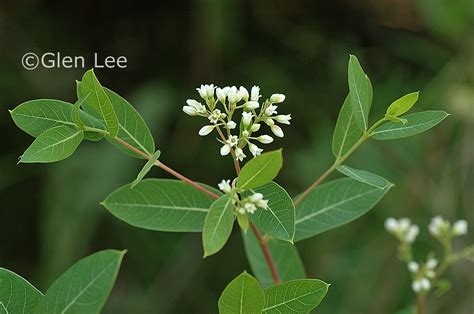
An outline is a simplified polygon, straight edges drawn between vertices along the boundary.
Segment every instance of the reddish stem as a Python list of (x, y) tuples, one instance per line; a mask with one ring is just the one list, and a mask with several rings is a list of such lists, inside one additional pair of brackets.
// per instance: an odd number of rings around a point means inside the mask
[[(261, 248), (275, 283), (279, 283), (280, 281), (278, 274), (267, 243), (258, 230), (254, 223), (251, 223), (250, 226)], [(191, 185), (197, 189), (207, 194), (215, 199), (219, 199), (219, 195), (216, 194), (197, 183), (174, 170), (159, 161), (154, 164), (179, 179)], [(146, 159), (150, 159), (152, 157), (131, 145), (122, 139), (116, 136), (114, 138), (118, 143), (136, 153)], [(237, 175), (240, 171), (240, 166), (237, 161), (236, 166)]]
[(279, 283), (280, 279), (270, 252), (267, 241), (262, 237), (259, 231), (253, 222), (251, 222), (250, 226), (254, 234), (255, 235), (260, 246), (271, 273), (275, 284)]

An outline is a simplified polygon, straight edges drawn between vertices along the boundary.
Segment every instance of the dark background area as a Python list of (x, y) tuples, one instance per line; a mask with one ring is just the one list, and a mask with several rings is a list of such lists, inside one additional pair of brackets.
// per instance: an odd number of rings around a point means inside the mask
[[(424, 134), (404, 140), (366, 143), (349, 161), (349, 165), (377, 173), (396, 183), (396, 187), (368, 214), (350, 224), (297, 244), (310, 277), (322, 279), (332, 284), (329, 293), (318, 309), (318, 313), (394, 313), (412, 304), (414, 299), (407, 270), (396, 258), (396, 241), (384, 231), (383, 222), (387, 217), (409, 216), (422, 230), (416, 245), (416, 259), (424, 260), (428, 252), (439, 250), (426, 229), (431, 217), (439, 214), (451, 220), (464, 218), (474, 226), (474, 146), (474, 2), (470, 0), (422, 0), (248, 1), (226, 0), (132, 2), (96, 1), (29, 1), (0, 2), (0, 131), (2, 135), (0, 158), (0, 265), (21, 274), (42, 290), (77, 260), (93, 252), (107, 248), (128, 249), (118, 280), (103, 313), (217, 313), (217, 299), (227, 283), (244, 269), (249, 269), (237, 229), (222, 252), (203, 261), (200, 234), (159, 233), (133, 228), (112, 217), (99, 204), (113, 189), (132, 181), (143, 162), (125, 156), (105, 142), (83, 144), (74, 156), (63, 162), (45, 165), (16, 165), (17, 158), (33, 139), (15, 127), (7, 111), (27, 100), (45, 98), (75, 101), (75, 81), (91, 66), (93, 54), (128, 57), (127, 69), (97, 69), (96, 73), (103, 84), (129, 99), (151, 127), (164, 162), (194, 179), (214, 186), (223, 178), (233, 177), (231, 160), (218, 156), (219, 145), (215, 140), (198, 136), (197, 131), (204, 121), (184, 115), (181, 109), (187, 98), (198, 98), (195, 88), (201, 84), (260, 86), (264, 97), (277, 92), (287, 96), (281, 112), (293, 114), (292, 126), (285, 128), (285, 138), (275, 141), (270, 147), (284, 147), (285, 166), (277, 180), (294, 195), (305, 188), (331, 164), (331, 137), (339, 109), (348, 91), (346, 74), (349, 53), (357, 55), (375, 86), (371, 120), (377, 120), (393, 100), (409, 92), (421, 90), (421, 98), (415, 109), (442, 109), (452, 114), (442, 125)], [(472, 313), (474, 309), (474, 268), (472, 263), (462, 261), (448, 272), (454, 288), (441, 298), (431, 298), (427, 304), (429, 313)], [(20, 59), (27, 53), (59, 52), (63, 55), (83, 56), (89, 61), (85, 69), (48, 69), (24, 70)], [(456, 249), (474, 242), (472, 233), (455, 241)], [(167, 178), (166, 173), (154, 168), (150, 175)]]

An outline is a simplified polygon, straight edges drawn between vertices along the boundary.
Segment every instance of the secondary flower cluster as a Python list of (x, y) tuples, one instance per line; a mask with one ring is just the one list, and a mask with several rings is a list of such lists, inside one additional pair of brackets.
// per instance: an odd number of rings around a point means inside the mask
[(268, 200), (264, 200), (262, 193), (254, 193), (242, 199), (241, 200), (235, 188), (230, 180), (222, 180), (218, 185), (219, 189), (225, 193), (230, 195), (232, 198), (232, 202), (236, 210), (240, 214), (253, 214), (258, 208), (267, 209), (268, 205)]
[(459, 236), (467, 234), (468, 229), (468, 225), (467, 221), (463, 220), (459, 220), (453, 223), (452, 227), (450, 222), (440, 216), (435, 216), (437, 217), (433, 217), (429, 225), (429, 231), (434, 238), (442, 239), (444, 238), (449, 239), (453, 237)]
[(419, 233), (419, 227), (416, 225), (411, 223), (410, 219), (406, 218), (402, 218), (398, 220), (392, 218), (388, 218), (385, 222), (385, 227), (388, 232), (394, 235), (402, 242), (409, 243), (413, 243)]
[(431, 281), (437, 276), (435, 271), (439, 261), (434, 258), (429, 258), (424, 265), (420, 266), (417, 262), (412, 261), (408, 263), (408, 269), (412, 274), (414, 278), (412, 284), (412, 288), (414, 292), (419, 293), (417, 292), (428, 291), (431, 287)]
[[(250, 92), (244, 87), (237, 88), (236, 86), (220, 88), (212, 85), (202, 85), (197, 90), (205, 105), (200, 102), (193, 99), (187, 99), (187, 105), (183, 107), (183, 111), (188, 115), (205, 117), (209, 120), (209, 124), (202, 127), (199, 131), (199, 135), (204, 136), (209, 134), (215, 130), (218, 132), (220, 139), (218, 139), (223, 145), (220, 150), (220, 154), (224, 156), (232, 153), (235, 158), (242, 161), (246, 156), (243, 149), (248, 145), (250, 153), (254, 156), (260, 155), (263, 150), (256, 145), (255, 141), (264, 144), (272, 143), (273, 139), (270, 135), (263, 135), (255, 136), (254, 133), (259, 131), (263, 123), (268, 126), (275, 136), (280, 137), (284, 136), (283, 130), (277, 123), (290, 125), (291, 115), (278, 115), (277, 108), (277, 104), (282, 103), (285, 99), (285, 95), (281, 94), (273, 94), (270, 98), (260, 103), (260, 88), (257, 86), (253, 86)], [(243, 110), (240, 114), (236, 110)]]

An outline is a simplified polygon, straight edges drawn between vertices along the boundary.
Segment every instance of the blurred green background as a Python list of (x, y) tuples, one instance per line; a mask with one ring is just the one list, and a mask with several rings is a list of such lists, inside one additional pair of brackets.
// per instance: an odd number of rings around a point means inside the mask
[[(63, 55), (81, 55), (90, 60), (93, 53), (128, 57), (128, 68), (96, 71), (103, 84), (129, 99), (150, 125), (165, 163), (195, 179), (212, 185), (233, 175), (232, 162), (218, 155), (219, 145), (214, 139), (197, 136), (197, 130), (205, 121), (182, 114), (181, 108), (187, 98), (197, 98), (196, 87), (203, 83), (244, 86), (260, 85), (263, 96), (278, 92), (288, 96), (280, 111), (293, 115), (292, 126), (285, 129), (286, 137), (272, 143), (274, 148), (284, 147), (285, 167), (277, 180), (294, 194), (306, 187), (332, 162), (330, 143), (339, 108), (348, 91), (346, 74), (349, 53), (357, 55), (375, 86), (372, 120), (379, 117), (391, 101), (408, 92), (421, 90), (421, 99), (414, 110), (443, 109), (453, 115), (430, 132), (409, 139), (387, 142), (369, 142), (348, 161), (349, 165), (378, 173), (396, 183), (396, 187), (370, 213), (350, 224), (297, 244), (309, 276), (332, 283), (330, 291), (316, 313), (395, 313), (415, 301), (406, 267), (396, 259), (396, 241), (384, 231), (383, 222), (388, 216), (408, 216), (423, 229), (416, 245), (416, 258), (424, 260), (427, 253), (438, 249), (426, 230), (430, 217), (439, 214), (451, 220), (465, 218), (474, 227), (474, 0), (377, 0), (289, 1), (267, 0), (243, 1), (231, 0), (125, 2), (83, 0), (79, 2), (26, 0), (0, 2), (0, 126), (2, 137), (0, 156), (0, 265), (24, 276), (43, 290), (61, 273), (79, 259), (93, 252), (107, 248), (128, 249), (118, 280), (103, 313), (217, 313), (217, 299), (227, 283), (244, 269), (250, 270), (244, 254), (238, 229), (222, 252), (203, 261), (200, 234), (159, 233), (134, 228), (112, 217), (99, 204), (113, 189), (132, 181), (143, 162), (125, 156), (106, 143), (84, 143), (73, 157), (60, 163), (45, 165), (16, 165), (18, 157), (33, 139), (15, 127), (7, 111), (27, 100), (43, 97), (75, 101), (75, 82), (86, 69), (37, 69), (29, 72), (21, 67), (21, 57), (27, 52), (59, 52)], [(447, 273), (455, 287), (440, 299), (431, 298), (427, 305), (428, 313), (472, 313), (474, 309), (474, 264), (462, 261)], [(455, 241), (458, 248), (474, 242), (474, 232)], [(162, 170), (153, 169), (151, 176), (168, 177)]]

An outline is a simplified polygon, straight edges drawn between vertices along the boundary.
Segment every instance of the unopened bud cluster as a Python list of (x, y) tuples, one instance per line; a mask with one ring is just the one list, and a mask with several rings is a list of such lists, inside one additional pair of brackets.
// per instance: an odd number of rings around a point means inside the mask
[(254, 193), (247, 196), (241, 199), (235, 188), (230, 180), (222, 180), (218, 185), (219, 189), (225, 193), (230, 195), (232, 199), (232, 202), (237, 213), (242, 214), (253, 214), (258, 208), (267, 209), (268, 205), (268, 200), (263, 199), (263, 194), (259, 193)]
[(254, 156), (260, 155), (263, 150), (255, 144), (256, 142), (267, 144), (272, 142), (273, 138), (268, 135), (255, 135), (256, 132), (260, 131), (262, 124), (267, 125), (275, 136), (280, 137), (284, 136), (283, 130), (277, 123), (290, 125), (291, 114), (282, 115), (277, 113), (278, 105), (285, 100), (285, 95), (281, 94), (274, 94), (268, 99), (262, 102), (260, 100), (260, 88), (257, 86), (253, 86), (250, 92), (244, 87), (237, 88), (236, 86), (220, 88), (212, 85), (202, 85), (197, 90), (205, 105), (200, 102), (193, 99), (187, 99), (187, 105), (183, 107), (183, 111), (189, 115), (206, 117), (209, 121), (209, 124), (202, 127), (199, 131), (199, 135), (204, 136), (209, 134), (215, 130), (219, 133), (220, 141), (223, 145), (220, 150), (220, 154), (224, 156), (232, 152), (236, 159), (242, 161), (246, 156), (243, 149), (247, 146), (251, 154)]
[(413, 261), (407, 263), (408, 269), (413, 276), (412, 288), (414, 292), (418, 293), (421, 292), (425, 292), (429, 290), (432, 286), (431, 282), (436, 276), (436, 268), (438, 265), (438, 261), (434, 258), (429, 258), (424, 264), (420, 266), (417, 262)]
[(437, 216), (432, 218), (428, 228), (431, 235), (438, 239), (451, 239), (451, 238), (467, 234), (468, 230), (468, 225), (467, 221), (463, 220), (459, 220), (455, 222), (451, 225), (449, 221), (440, 216)]
[(419, 233), (419, 227), (416, 225), (411, 223), (410, 219), (406, 218), (402, 218), (398, 220), (393, 218), (388, 218), (385, 222), (385, 227), (388, 232), (396, 236), (401, 242), (412, 243), (414, 242)]

